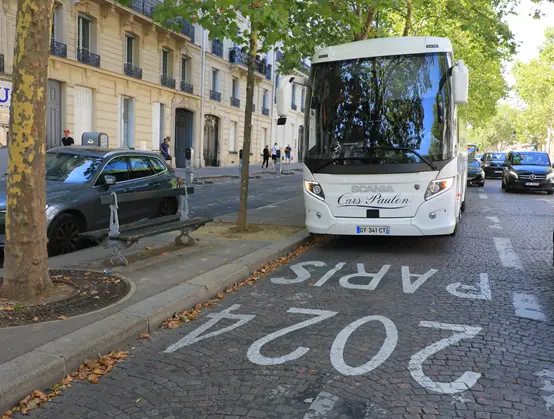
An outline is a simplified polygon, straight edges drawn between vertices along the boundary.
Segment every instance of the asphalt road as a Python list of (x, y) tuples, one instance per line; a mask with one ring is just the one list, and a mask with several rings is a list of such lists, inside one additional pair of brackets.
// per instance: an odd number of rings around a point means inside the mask
[(150, 340), (139, 342), (129, 358), (97, 384), (79, 383), (43, 408), (32, 412), (29, 417), (52, 418), (88, 417), (115, 418), (233, 418), (253, 417), (314, 419), (329, 418), (554, 418), (554, 271), (552, 267), (552, 239), (554, 199), (546, 195), (501, 193), (499, 181), (489, 181), (484, 189), (471, 188), (461, 227), (456, 236), (437, 238), (334, 238), (318, 248), (313, 248), (270, 277), (225, 298), (217, 307), (204, 311), (198, 319), (173, 330), (159, 331)]

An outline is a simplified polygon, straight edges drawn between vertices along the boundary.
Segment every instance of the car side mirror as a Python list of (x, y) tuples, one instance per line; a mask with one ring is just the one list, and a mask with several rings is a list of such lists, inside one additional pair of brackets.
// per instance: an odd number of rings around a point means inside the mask
[(115, 177), (110, 175), (105, 175), (104, 178), (104, 184), (107, 188), (116, 184), (117, 182)]

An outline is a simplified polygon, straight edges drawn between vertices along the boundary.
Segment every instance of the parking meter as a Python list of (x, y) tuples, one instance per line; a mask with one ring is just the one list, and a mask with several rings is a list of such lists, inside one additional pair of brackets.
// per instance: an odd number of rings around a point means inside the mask
[(82, 145), (97, 146), (107, 148), (109, 140), (107, 133), (97, 132), (84, 132), (81, 137)]
[(194, 153), (194, 149), (191, 147), (187, 147), (185, 150), (185, 180), (187, 185), (188, 185), (192, 184), (193, 180), (192, 161), (193, 163)]
[(281, 174), (281, 153), (280, 149), (277, 149), (276, 152), (276, 170), (277, 174)]

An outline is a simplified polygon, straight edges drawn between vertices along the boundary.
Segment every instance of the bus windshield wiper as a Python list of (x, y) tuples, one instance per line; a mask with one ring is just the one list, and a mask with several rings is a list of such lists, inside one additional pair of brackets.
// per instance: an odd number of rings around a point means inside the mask
[(342, 161), (355, 160), (362, 161), (363, 163), (363, 158), (359, 157), (344, 157), (342, 158), (335, 158), (330, 160), (324, 164), (314, 170), (316, 172), (326, 167), (331, 165), (336, 162)]
[(420, 159), (422, 161), (425, 163), (434, 170), (438, 170), (438, 168), (430, 161), (424, 157), (416, 151), (408, 147), (381, 147), (377, 148), (372, 148), (369, 150), (391, 150), (406, 151), (410, 152)]

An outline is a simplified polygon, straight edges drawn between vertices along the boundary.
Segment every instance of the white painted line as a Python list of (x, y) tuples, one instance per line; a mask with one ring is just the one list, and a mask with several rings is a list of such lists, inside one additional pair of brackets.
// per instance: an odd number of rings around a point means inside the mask
[(500, 223), (500, 221), (498, 217), (496, 216), (487, 216), (486, 218), (490, 220), (491, 222), (496, 223)]
[(513, 293), (513, 304), (515, 308), (515, 312), (516, 316), (533, 320), (540, 321), (546, 321), (546, 316), (542, 312), (539, 304), (537, 300), (532, 294)]
[(304, 419), (323, 419), (329, 417), (328, 415), (331, 411), (336, 403), (340, 398), (328, 392), (323, 391), (318, 394), (316, 398), (310, 406), (309, 411), (304, 415)]
[(523, 267), (518, 256), (512, 247), (510, 239), (506, 238), (493, 238), (498, 255), (501, 261), (503, 267), (516, 269), (517, 270), (523, 270)]
[(479, 193), (484, 192), (486, 191), (482, 188), (478, 188), (477, 191), (477, 192), (481, 192)]
[(533, 374), (539, 377), (541, 377), (544, 385), (541, 389), (542, 391), (551, 393), (548, 395), (544, 395), (541, 397), (545, 400), (546, 408), (549, 411), (554, 405), (554, 370), (550, 370), (544, 369), (543, 371)]
[(489, 199), (488, 198), (488, 196), (484, 193), (480, 193), (478, 194), (480, 199), (483, 200)]

